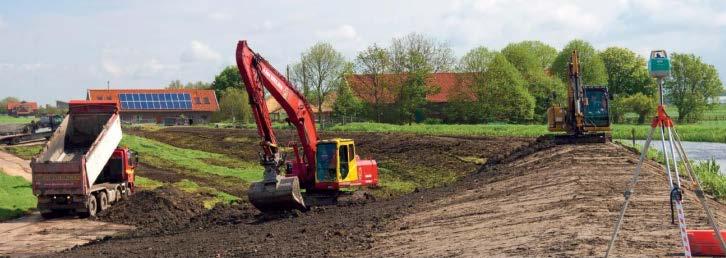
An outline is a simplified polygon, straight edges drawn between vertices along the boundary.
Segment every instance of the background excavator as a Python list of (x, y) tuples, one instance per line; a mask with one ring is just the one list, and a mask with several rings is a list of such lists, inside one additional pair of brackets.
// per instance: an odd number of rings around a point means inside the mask
[[(378, 168), (375, 160), (363, 160), (357, 155), (354, 142), (350, 139), (341, 139), (319, 140), (311, 107), (302, 94), (297, 91), (294, 86), (262, 57), (251, 50), (245, 41), (238, 41), (236, 53), (236, 60), (242, 80), (249, 95), (249, 100), (257, 126), (259, 136), (262, 138), (260, 158), (264, 169), (262, 181), (253, 183), (248, 191), (248, 198), (255, 207), (263, 212), (271, 212), (298, 209), (305, 209), (310, 206), (335, 203), (340, 195), (344, 193), (341, 189), (378, 185)], [(292, 148), (294, 158), (286, 161), (280, 150), (272, 125), (265, 99), (264, 88), (282, 107), (288, 116), (287, 122), (295, 127), (300, 142), (287, 144)], [(280, 170), (284, 167), (284, 173)]]
[(563, 108), (558, 104), (554, 104), (547, 110), (548, 131), (553, 132), (567, 132), (564, 134), (558, 134), (554, 136), (556, 143), (603, 143), (611, 140), (611, 134), (609, 108), (609, 94), (606, 87), (598, 86), (583, 86), (580, 71), (580, 64), (577, 51), (573, 51), (568, 68), (568, 75), (569, 79), (568, 86), (567, 108)]

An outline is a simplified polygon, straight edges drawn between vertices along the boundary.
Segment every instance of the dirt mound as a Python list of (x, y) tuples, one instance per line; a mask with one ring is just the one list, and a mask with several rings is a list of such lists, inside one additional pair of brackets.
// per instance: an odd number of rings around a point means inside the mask
[(102, 212), (97, 215), (98, 220), (136, 226), (138, 228), (133, 234), (161, 234), (170, 232), (175, 230), (181, 225), (186, 225), (193, 218), (205, 212), (202, 203), (195, 200), (189, 195), (174, 188), (168, 187), (163, 187), (152, 190), (148, 190), (137, 192), (128, 199), (117, 203), (107, 210)]

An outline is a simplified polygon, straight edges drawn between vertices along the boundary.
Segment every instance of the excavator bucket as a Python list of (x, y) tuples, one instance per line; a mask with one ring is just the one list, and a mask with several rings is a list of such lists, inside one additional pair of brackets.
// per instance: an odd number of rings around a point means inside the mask
[(258, 209), (264, 213), (286, 211), (295, 209), (302, 210), (306, 208), (300, 189), (299, 182), (297, 177), (286, 177), (278, 176), (276, 182), (258, 182), (252, 183), (248, 191), (248, 197), (251, 203)]

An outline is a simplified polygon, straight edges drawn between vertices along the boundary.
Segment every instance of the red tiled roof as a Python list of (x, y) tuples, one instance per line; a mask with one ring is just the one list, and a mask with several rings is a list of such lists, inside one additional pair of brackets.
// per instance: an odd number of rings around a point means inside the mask
[(38, 104), (35, 102), (29, 102), (24, 101), (20, 102), (8, 102), (6, 107), (8, 111), (9, 110), (12, 110), (18, 107), (22, 107), (26, 109), (31, 109), (29, 110), (36, 111), (38, 108)]
[[(110, 100), (119, 102), (119, 94), (124, 93), (144, 93), (148, 94), (155, 93), (190, 93), (192, 106), (191, 111), (202, 111), (215, 112), (219, 110), (219, 105), (214, 90), (184, 89), (113, 89), (109, 90), (105, 89), (89, 89), (87, 93), (87, 100)], [(133, 111), (150, 111), (153, 109), (136, 109)], [(176, 110), (171, 110), (168, 109), (164, 110), (152, 110), (155, 111), (178, 111)], [(124, 111), (122, 107), (121, 111)]]
[[(456, 92), (466, 88), (461, 86), (471, 83), (471, 73), (433, 73), (426, 79), (426, 84), (430, 86), (436, 86), (440, 90), (436, 93), (425, 96), (428, 102), (441, 103), (449, 102)], [(370, 75), (352, 75), (345, 77), (348, 84), (356, 95), (368, 103), (374, 103), (375, 97), (373, 91), (373, 86), (374, 76)], [(379, 83), (389, 87), (381, 87), (385, 90), (379, 94), (379, 102), (384, 103), (393, 103), (396, 95), (395, 91), (406, 79), (406, 74), (384, 74), (378, 77)]]

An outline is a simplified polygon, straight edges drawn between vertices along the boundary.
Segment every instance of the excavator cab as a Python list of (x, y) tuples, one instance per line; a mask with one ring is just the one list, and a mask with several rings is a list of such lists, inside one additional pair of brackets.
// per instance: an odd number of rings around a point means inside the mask
[(317, 145), (316, 162), (315, 188), (321, 190), (336, 190), (358, 181), (358, 172), (357, 157), (355, 153), (355, 145), (352, 139), (341, 139), (336, 139), (319, 141)]
[(588, 100), (588, 105), (584, 106), (585, 128), (586, 131), (610, 131), (609, 102), (608, 104), (609, 98), (607, 88), (603, 87), (589, 87), (585, 89), (585, 95)]

